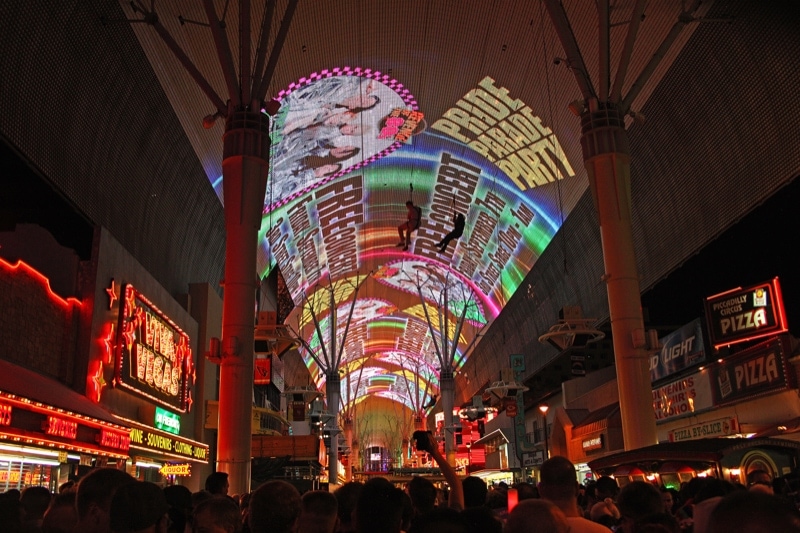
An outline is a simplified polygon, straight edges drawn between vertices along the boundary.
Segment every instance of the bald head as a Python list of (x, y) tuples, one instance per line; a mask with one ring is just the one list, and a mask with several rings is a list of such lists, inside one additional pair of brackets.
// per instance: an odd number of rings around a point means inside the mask
[(567, 533), (570, 528), (565, 514), (554, 503), (541, 499), (530, 499), (519, 502), (509, 515), (503, 533), (527, 533), (533, 530), (531, 525), (535, 524), (535, 530), (544, 533)]
[(555, 456), (543, 463), (541, 467), (541, 479), (539, 487), (541, 497), (553, 501), (569, 501), (577, 499), (578, 486), (576, 472), (573, 464), (567, 458), (560, 456)]

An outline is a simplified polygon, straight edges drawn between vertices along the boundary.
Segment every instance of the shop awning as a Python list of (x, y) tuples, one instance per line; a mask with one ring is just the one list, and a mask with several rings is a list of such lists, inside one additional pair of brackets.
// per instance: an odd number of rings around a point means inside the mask
[(4, 360), (0, 359), (0, 392), (11, 394), (37, 402), (89, 417), (118, 426), (122, 425), (119, 420), (114, 417), (104, 409), (91, 401), (86, 397), (55, 380)]
[(718, 462), (724, 456), (734, 451), (759, 447), (760, 448), (785, 449), (789, 448), (800, 451), (800, 443), (783, 439), (761, 438), (710, 438), (675, 442), (667, 442), (634, 450), (617, 453), (587, 462), (592, 471), (603, 472), (622, 465), (675, 461)]
[(608, 428), (608, 422), (613, 416), (619, 412), (619, 403), (614, 403), (590, 412), (582, 419), (578, 421), (573, 428), (573, 434), (577, 436), (601, 431)]
[(472, 447), (480, 447), (494, 440), (498, 437), (502, 438), (506, 442), (504, 443), (514, 442), (513, 429), (511, 428), (501, 428), (493, 431), (487, 434), (473, 443)]

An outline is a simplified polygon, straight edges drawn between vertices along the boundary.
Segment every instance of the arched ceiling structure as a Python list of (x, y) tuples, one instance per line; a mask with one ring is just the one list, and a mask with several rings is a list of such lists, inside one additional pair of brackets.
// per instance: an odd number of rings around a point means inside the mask
[[(277, 62), (250, 66), (270, 70), (268, 96), (274, 98), (271, 165), (260, 235), (258, 275), (280, 269), (296, 306), (287, 322), (304, 342), (300, 351), (316, 385), (322, 389), (328, 371), (341, 375), (344, 402), (357, 404), (385, 398), (417, 411), (438, 391), (438, 377), (443, 365), (458, 371), (514, 292), (525, 289), (523, 280), (588, 186), (582, 160), (579, 121), (573, 110), (586, 104), (580, 87), (617, 88), (632, 110), (639, 110), (694, 28), (689, 21), (711, 5), (678, 1), (508, 1), (350, 0), (298, 2), (285, 36), (278, 28), (292, 6), (287, 0), (250, 2), (250, 18), (241, 16), (239, 2), (213, 1), (238, 72), (241, 76), (240, 36), (254, 55), (264, 41), (276, 54)], [(190, 0), (151, 3), (120, 1), (126, 18), (141, 21), (143, 12), (156, 12), (163, 33), (144, 23), (132, 25), (212, 184), (221, 196), (223, 121), (202, 120), (217, 109), (173, 53), (179, 47), (217, 94), (228, 94), (203, 3)], [(396, 246), (407, 199), (422, 207), (423, 219), (407, 250)], [(464, 235), (441, 254), (435, 246), (451, 228), (454, 211), (467, 215)], [(579, 48), (564, 51), (560, 37), (572, 35)], [(170, 48), (162, 38), (165, 31), (175, 42)]]

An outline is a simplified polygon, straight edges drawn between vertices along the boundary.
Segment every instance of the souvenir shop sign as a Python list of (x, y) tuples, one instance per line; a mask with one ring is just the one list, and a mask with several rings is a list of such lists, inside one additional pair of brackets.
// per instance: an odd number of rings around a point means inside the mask
[(178, 436), (160, 432), (144, 426), (135, 426), (130, 431), (130, 447), (141, 450), (146, 450), (161, 455), (193, 460), (204, 463), (208, 463), (208, 445), (187, 439)]
[(710, 368), (711, 384), (713, 391), (715, 405), (726, 404), (764, 393), (776, 391), (793, 386), (791, 375), (787, 370), (786, 354), (790, 353), (787, 339), (783, 337), (778, 337), (728, 357), (721, 363)]
[(194, 378), (194, 365), (189, 336), (129, 283), (124, 288), (119, 319), (115, 376), (115, 384), (133, 391), (158, 403), (186, 413), (190, 407), (190, 385)]
[(735, 344), (786, 332), (788, 328), (778, 278), (746, 288), (738, 288), (707, 298), (705, 302), (706, 315), (710, 337), (715, 348), (726, 345)]

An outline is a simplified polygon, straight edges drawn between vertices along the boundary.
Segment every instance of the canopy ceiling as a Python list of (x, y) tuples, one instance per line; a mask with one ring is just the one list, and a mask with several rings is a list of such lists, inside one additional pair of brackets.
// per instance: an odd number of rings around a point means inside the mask
[[(585, 1), (381, 1), (299, 1), (284, 39), (279, 29), (289, 3), (214, 1), (238, 79), (259, 76), (266, 63), (256, 61), (261, 42), (277, 54), (265, 97), (281, 103), (272, 117), (272, 154), (260, 236), (258, 274), (263, 276), (279, 267), (297, 307), (286, 321), (303, 341), (301, 353), (316, 385), (322, 387), (328, 373), (340, 374), (344, 405), (359, 404), (372, 398), (391, 399), (418, 413), (438, 392), (440, 369), (460, 370), (488, 325), (497, 318), (555, 234), (588, 185), (581, 154), (579, 121), (574, 112), (588, 95), (602, 97), (617, 86), (626, 107), (640, 109), (693, 30), (686, 14), (703, 15), (683, 2)], [(148, 24), (131, 24), (211, 182), (221, 197), (223, 121), (202, 118), (220, 111), (210, 92), (227, 101), (229, 90), (217, 52), (202, 1), (179, 0), (149, 4), (120, 1), (127, 19), (140, 20), (153, 11), (163, 32)], [(407, 199), (422, 207), (423, 220), (407, 251), (398, 246), (397, 225), (405, 220)], [(441, 254), (435, 246), (450, 229), (455, 211), (466, 214), (465, 234)], [(204, 92), (172, 52), (178, 46), (208, 84)], [(580, 52), (565, 51), (559, 36), (572, 35)], [(608, 10), (608, 41), (603, 40), (599, 13)], [(252, 57), (239, 53), (240, 33)], [(167, 33), (177, 46), (165, 45)]]

